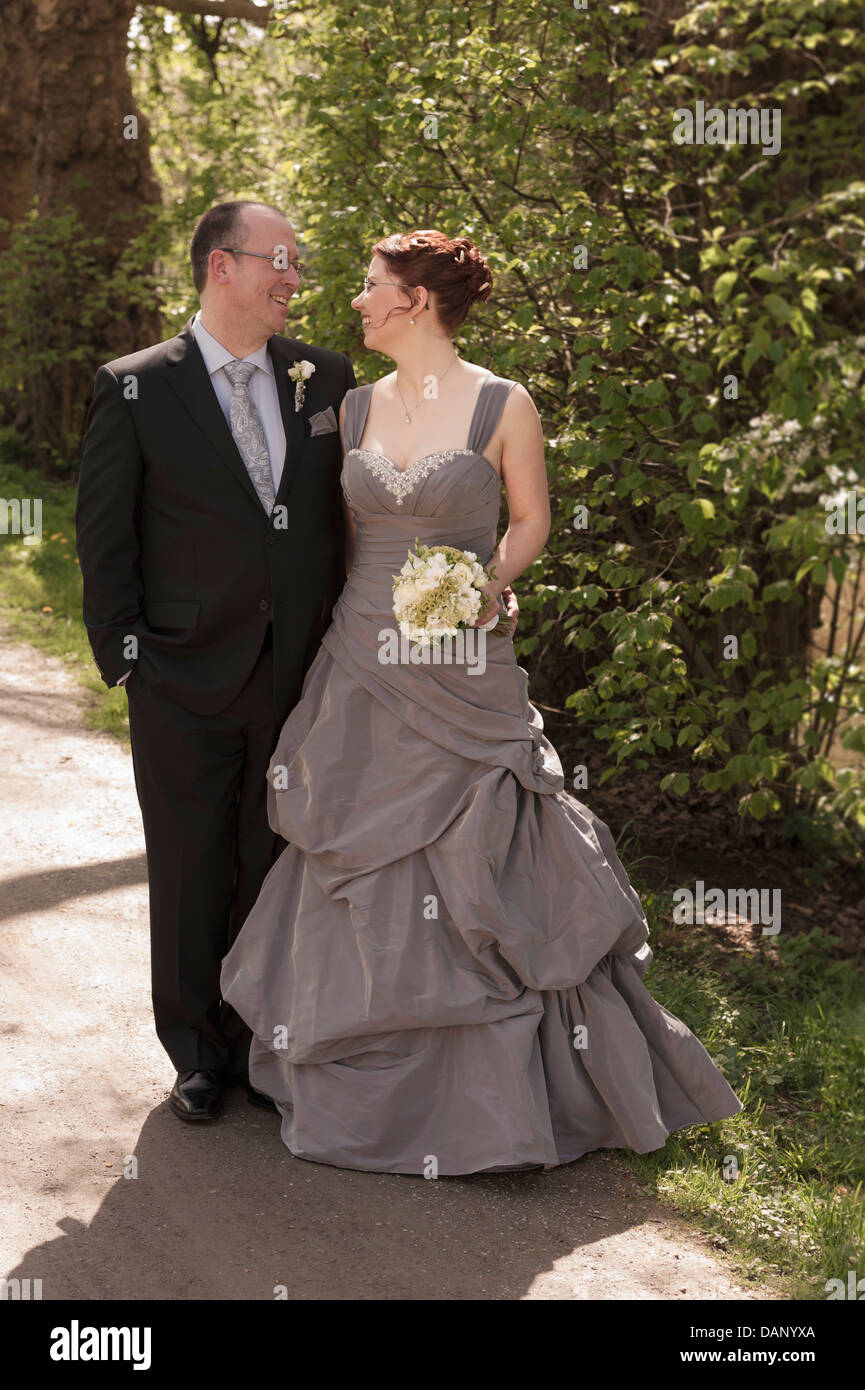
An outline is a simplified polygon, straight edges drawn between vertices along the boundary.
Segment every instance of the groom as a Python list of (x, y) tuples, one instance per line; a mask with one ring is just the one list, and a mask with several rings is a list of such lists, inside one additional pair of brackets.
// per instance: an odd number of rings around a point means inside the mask
[[(301, 275), (293, 229), (277, 208), (252, 202), (231, 202), (209, 209), (195, 229), (189, 252), (201, 309), (175, 338), (99, 367), (88, 417), (76, 512), (84, 619), (98, 668), (108, 687), (126, 682), (135, 781), (143, 819), (149, 878), (153, 1007), (157, 1033), (178, 1072), (169, 1105), (184, 1120), (210, 1120), (220, 1112), (223, 1087), (234, 1077), (247, 1082), (248, 1028), (220, 997), (219, 968), (285, 842), (267, 825), (266, 772), (281, 727), (295, 703), (345, 580), (344, 523), (339, 482), (342, 460), (337, 422), (341, 401), (356, 379), (345, 355), (280, 336)], [(271, 1101), (249, 1088), (249, 1100), (268, 1108)]]

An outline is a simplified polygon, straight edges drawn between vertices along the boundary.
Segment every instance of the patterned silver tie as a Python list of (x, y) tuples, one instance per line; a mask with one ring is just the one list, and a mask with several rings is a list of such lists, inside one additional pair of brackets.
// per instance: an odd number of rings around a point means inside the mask
[(230, 423), (231, 431), (256, 491), (269, 516), (276, 501), (266, 436), (259, 413), (251, 398), (248, 382), (256, 368), (254, 363), (235, 360), (224, 365), (223, 369), (233, 388), (233, 393), (230, 404)]

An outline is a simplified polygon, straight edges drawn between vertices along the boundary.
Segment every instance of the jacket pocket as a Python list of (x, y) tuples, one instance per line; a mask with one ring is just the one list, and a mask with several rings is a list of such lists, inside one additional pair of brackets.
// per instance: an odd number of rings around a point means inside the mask
[(148, 624), (153, 627), (182, 628), (191, 628), (197, 625), (200, 609), (200, 601), (145, 600), (145, 614)]

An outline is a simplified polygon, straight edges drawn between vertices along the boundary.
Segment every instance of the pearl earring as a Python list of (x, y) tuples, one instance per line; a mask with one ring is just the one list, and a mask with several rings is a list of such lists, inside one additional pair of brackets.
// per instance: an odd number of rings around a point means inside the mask
[(415, 321), (414, 318), (410, 318), (410, 324), (414, 325)]

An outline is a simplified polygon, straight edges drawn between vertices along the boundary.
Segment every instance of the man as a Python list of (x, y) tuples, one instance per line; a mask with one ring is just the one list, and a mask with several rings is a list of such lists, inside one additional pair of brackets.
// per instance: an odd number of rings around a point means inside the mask
[[(236, 201), (209, 209), (196, 226), (190, 252), (201, 309), (175, 338), (99, 367), (88, 417), (76, 512), (84, 617), (98, 669), (109, 687), (126, 681), (134, 772), (145, 832), (150, 898), (152, 993), (157, 1033), (178, 1072), (169, 1105), (182, 1120), (210, 1120), (220, 1112), (224, 1086), (235, 1077), (247, 1082), (248, 1028), (220, 997), (219, 968), (285, 842), (267, 825), (266, 773), (280, 728), (296, 700), (345, 579), (344, 526), (339, 483), (342, 460), (337, 421), (341, 400), (356, 379), (345, 355), (279, 336), (301, 275), (293, 229), (277, 208)], [(270, 1100), (249, 1088), (252, 1103), (270, 1107)]]

